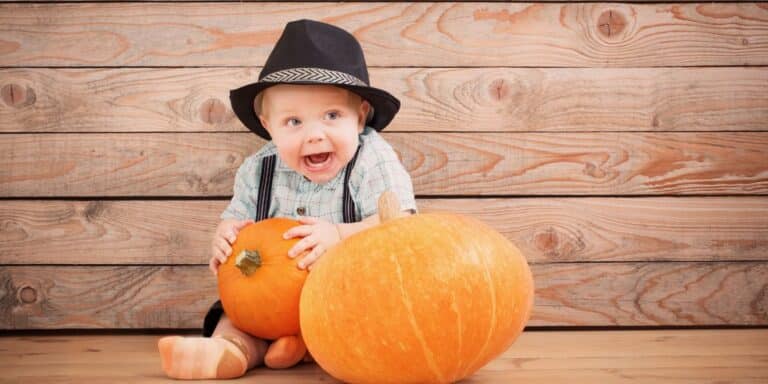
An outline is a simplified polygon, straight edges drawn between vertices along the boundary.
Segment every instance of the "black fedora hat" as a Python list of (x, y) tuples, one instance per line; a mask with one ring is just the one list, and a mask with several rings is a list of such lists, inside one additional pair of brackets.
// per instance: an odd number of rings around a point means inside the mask
[(246, 127), (261, 137), (269, 140), (270, 136), (259, 120), (253, 105), (255, 97), (266, 88), (279, 84), (302, 84), (317, 85), (321, 84), (337, 86), (355, 93), (370, 103), (373, 108), (373, 112), (366, 124), (379, 131), (389, 124), (400, 108), (399, 100), (387, 92), (370, 86), (368, 73), (362, 49), (358, 41), (347, 31), (332, 25), (316, 21), (303, 19), (288, 23), (269, 56), (259, 76), (258, 81), (230, 91), (230, 99), (233, 110)]

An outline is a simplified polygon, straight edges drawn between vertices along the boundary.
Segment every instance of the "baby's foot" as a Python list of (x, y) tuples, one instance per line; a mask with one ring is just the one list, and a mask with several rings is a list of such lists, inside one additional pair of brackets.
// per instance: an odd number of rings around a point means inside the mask
[(306, 346), (300, 336), (286, 336), (277, 339), (269, 346), (265, 356), (264, 362), (267, 367), (275, 369), (289, 368), (295, 365), (303, 359), (307, 352)]
[(161, 338), (158, 342), (162, 363), (162, 367), (168, 377), (179, 379), (228, 379), (242, 376), (247, 371), (247, 360), (245, 351), (234, 342), (220, 337), (207, 338), (201, 337), (191, 337), (170, 336)]

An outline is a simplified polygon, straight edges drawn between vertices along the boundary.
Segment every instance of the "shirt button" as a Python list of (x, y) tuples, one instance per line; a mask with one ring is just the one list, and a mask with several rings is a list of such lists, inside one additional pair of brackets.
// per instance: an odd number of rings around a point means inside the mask
[(305, 207), (298, 207), (296, 210), (297, 214), (302, 216), (305, 215), (306, 211)]

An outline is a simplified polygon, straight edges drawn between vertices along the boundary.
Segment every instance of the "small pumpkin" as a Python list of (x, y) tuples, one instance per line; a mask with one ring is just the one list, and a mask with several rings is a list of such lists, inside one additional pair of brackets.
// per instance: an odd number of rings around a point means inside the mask
[[(465, 216), (449, 213), (425, 213), (405, 217), (393, 218), (375, 227), (351, 236), (330, 250), (318, 261), (305, 282), (300, 303), (300, 321), (303, 338), (312, 356), (325, 371), (340, 380), (353, 383), (443, 383), (458, 381), (470, 375), (511, 346), (528, 321), (533, 301), (533, 279), (527, 262), (518, 249), (503, 236), (482, 222)], [(383, 197), (379, 210), (383, 221), (398, 211), (391, 195)]]
[(299, 305), (300, 293), (307, 275), (306, 271), (297, 268), (296, 259), (290, 259), (286, 253), (299, 239), (283, 239), (282, 235), (289, 229), (301, 224), (294, 220), (283, 218), (269, 218), (246, 226), (240, 230), (232, 247), (232, 253), (225, 263), (218, 268), (218, 285), (220, 300), (227, 316), (237, 328), (260, 338), (271, 339), (299, 334)]

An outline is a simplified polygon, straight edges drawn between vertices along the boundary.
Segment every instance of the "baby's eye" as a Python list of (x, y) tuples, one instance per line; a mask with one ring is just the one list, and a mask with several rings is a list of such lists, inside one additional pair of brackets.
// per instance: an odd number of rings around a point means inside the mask
[(333, 111), (326, 113), (326, 118), (332, 120), (338, 119), (340, 114), (339, 113), (338, 111)]
[(290, 118), (292, 119), (288, 119), (286, 122), (287, 125), (293, 127), (297, 126), (301, 124), (301, 122), (300, 120), (295, 118)]

